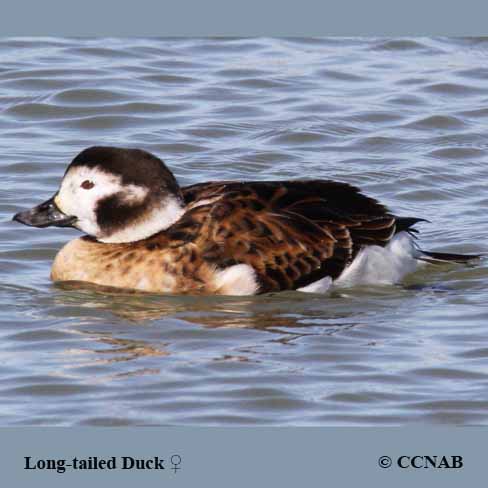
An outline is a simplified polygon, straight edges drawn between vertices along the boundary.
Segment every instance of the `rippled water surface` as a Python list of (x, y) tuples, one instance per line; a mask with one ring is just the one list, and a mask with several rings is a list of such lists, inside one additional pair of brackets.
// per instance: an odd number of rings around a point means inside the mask
[(401, 286), (349, 290), (324, 296), (289, 293), (249, 298), (135, 296), (50, 284), (49, 267), (58, 249), (77, 234), (74, 230), (26, 228), (9, 220), (14, 213), (45, 199), (54, 192), (68, 162), (83, 148), (96, 144), (139, 147), (153, 152), (165, 160), (183, 184), (215, 179), (331, 178), (357, 184), (401, 214), (425, 217), (432, 223), (420, 225), (422, 247), (441, 251), (488, 252), (488, 39), (162, 39), (32, 39), (0, 39), (0, 424), (91, 425), (160, 424), (195, 425), (402, 425), (411, 423), (488, 424), (488, 270), (485, 260), (475, 265), (431, 267), (412, 276)]

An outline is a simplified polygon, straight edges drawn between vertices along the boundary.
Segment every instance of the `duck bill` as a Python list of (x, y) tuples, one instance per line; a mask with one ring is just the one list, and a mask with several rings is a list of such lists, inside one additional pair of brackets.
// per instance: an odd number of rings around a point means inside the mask
[(12, 219), (25, 225), (42, 228), (51, 226), (62, 227), (70, 227), (76, 221), (76, 217), (66, 215), (58, 208), (55, 202), (55, 196), (45, 202), (29, 210), (17, 213)]

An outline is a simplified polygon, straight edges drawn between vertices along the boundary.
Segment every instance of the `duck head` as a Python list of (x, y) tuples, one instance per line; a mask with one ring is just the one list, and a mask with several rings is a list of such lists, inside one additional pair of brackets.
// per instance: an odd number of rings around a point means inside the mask
[(179, 219), (184, 212), (184, 201), (176, 179), (162, 161), (148, 152), (141, 150), (98, 146), (86, 149), (76, 156), (65, 172), (59, 189), (55, 195), (45, 202), (29, 210), (18, 213), (12, 219), (27, 225), (37, 227), (74, 227), (102, 242), (113, 243), (132, 242), (147, 238), (156, 233), (167, 228)]

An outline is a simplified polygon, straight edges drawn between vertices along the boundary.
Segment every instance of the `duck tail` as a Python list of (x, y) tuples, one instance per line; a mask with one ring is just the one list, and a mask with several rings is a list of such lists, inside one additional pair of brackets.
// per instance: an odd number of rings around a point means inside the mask
[(417, 238), (416, 234), (418, 234), (418, 230), (413, 227), (418, 223), (423, 222), (430, 222), (427, 220), (422, 218), (410, 217), (395, 217), (395, 224), (396, 226), (395, 233), (399, 233), (405, 231), (413, 237)]
[(434, 264), (439, 264), (447, 262), (466, 263), (477, 259), (481, 259), (482, 255), (468, 254), (460, 254), (448, 253), (432, 252), (428, 251), (420, 250), (420, 255), (417, 259)]
[[(434, 264), (439, 264), (448, 262), (463, 263), (469, 263), (470, 261), (480, 259), (487, 254), (466, 254), (446, 253), (426, 251), (422, 250), (415, 244), (416, 252), (416, 259)], [(412, 217), (395, 217), (396, 227), (396, 233), (405, 231), (415, 238), (418, 231), (413, 226), (418, 223), (423, 222), (431, 222), (425, 219)]]

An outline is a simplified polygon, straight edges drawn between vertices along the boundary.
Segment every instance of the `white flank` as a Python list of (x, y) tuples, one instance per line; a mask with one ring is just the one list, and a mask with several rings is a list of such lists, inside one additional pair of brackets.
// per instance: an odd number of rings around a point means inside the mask
[(220, 271), (217, 271), (215, 281), (217, 286), (217, 290), (220, 294), (227, 295), (253, 295), (258, 291), (258, 287), (255, 272), (251, 265), (244, 264), (237, 264), (224, 269)]
[(296, 289), (297, 291), (309, 293), (315, 293), (319, 294), (327, 292), (332, 284), (332, 279), (327, 276), (304, 287)]
[(391, 241), (387, 246), (383, 248), (379, 246), (369, 246), (361, 250), (350, 266), (335, 280), (334, 285), (340, 287), (348, 287), (360, 285), (389, 285), (398, 283), (408, 274), (413, 272), (417, 269), (418, 263), (416, 257), (420, 252), (415, 248), (412, 236), (405, 232), (400, 232)]

